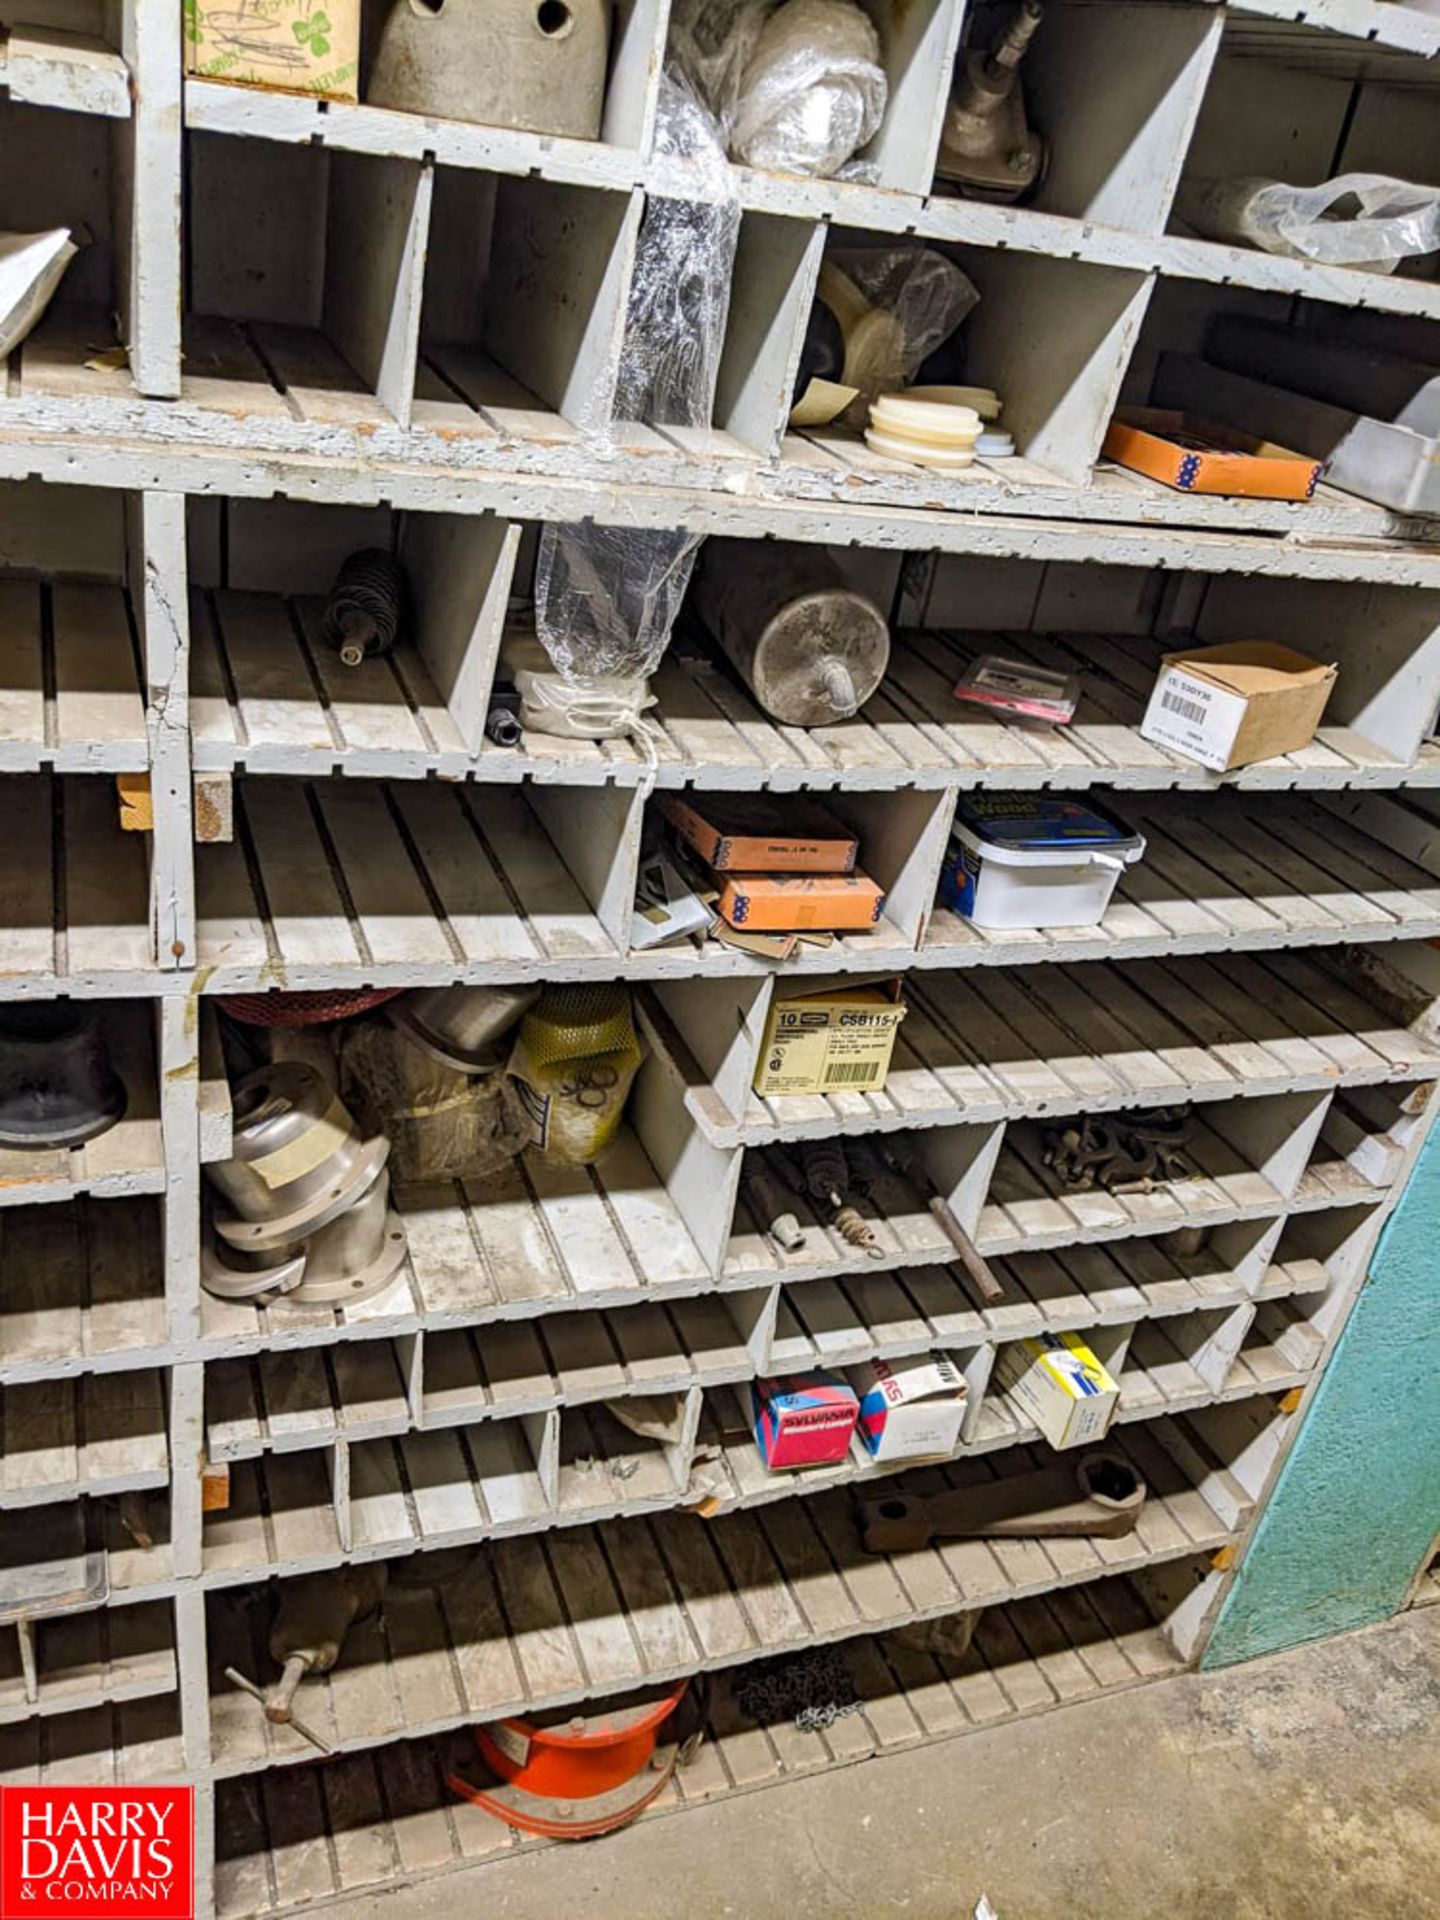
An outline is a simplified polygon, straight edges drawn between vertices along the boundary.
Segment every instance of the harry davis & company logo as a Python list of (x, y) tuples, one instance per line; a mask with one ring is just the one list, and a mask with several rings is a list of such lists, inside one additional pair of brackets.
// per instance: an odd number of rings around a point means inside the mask
[(38, 1914), (83, 1914), (94, 1920), (144, 1915), (156, 1920), (194, 1920), (194, 1789), (184, 1786), (59, 1788), (0, 1786), (0, 1920), (30, 1920)]

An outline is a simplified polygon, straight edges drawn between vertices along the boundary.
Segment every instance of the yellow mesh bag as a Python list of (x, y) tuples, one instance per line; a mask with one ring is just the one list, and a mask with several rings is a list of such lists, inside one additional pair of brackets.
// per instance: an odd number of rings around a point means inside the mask
[(594, 1160), (615, 1137), (642, 1052), (634, 1027), (628, 991), (619, 983), (548, 986), (523, 1018), (508, 1068), (531, 1129), (531, 1143), (546, 1158), (574, 1166)]

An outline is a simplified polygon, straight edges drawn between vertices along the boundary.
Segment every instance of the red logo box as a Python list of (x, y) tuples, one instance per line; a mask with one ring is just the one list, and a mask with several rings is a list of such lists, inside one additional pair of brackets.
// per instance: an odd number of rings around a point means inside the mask
[(0, 1920), (30, 1920), (42, 1912), (84, 1914), (91, 1920), (112, 1920), (144, 1913), (152, 1920), (194, 1920), (193, 1787), (0, 1788)]

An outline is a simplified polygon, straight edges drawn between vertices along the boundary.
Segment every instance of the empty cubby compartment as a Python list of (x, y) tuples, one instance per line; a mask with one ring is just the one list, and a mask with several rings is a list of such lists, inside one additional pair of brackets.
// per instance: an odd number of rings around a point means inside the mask
[(1414, 1144), (1423, 1131), (1435, 1083), (1421, 1082), (1409, 1087), (1396, 1085), (1351, 1087), (1337, 1090), (1324, 1116), (1306, 1171), (1341, 1197), (1352, 1187), (1391, 1188), (1403, 1178)]
[(276, 958), (288, 967), (290, 984), (301, 987), (306, 965), (325, 971), (401, 967), (405, 985), (445, 982), (475, 967), (510, 970), (522, 960), (578, 962), (594, 976), (621, 953), (630, 910), (625, 836), (633, 795), (602, 788), (580, 813), (554, 787), (477, 787), (414, 781), (303, 781), (249, 774), (234, 784), (234, 840), (200, 847), (196, 862), (198, 942), (202, 961), (216, 964), (223, 978), (269, 982)]
[(162, 1348), (167, 1338), (161, 1204), (158, 1195), (98, 1199), (86, 1196), (58, 1205), (0, 1209), (0, 1379), (10, 1382), (117, 1364), (136, 1352)]
[[(1103, 226), (1152, 235), (1163, 228), (1220, 35), (1220, 17), (1194, 7), (1141, 0), (1062, 0), (1048, 7), (1018, 70), (1027, 121), (1046, 143), (1045, 169), (1023, 205)], [(970, 49), (990, 50), (1013, 11), (998, 0), (983, 0), (967, 11), (961, 62)], [(939, 177), (937, 192), (954, 191)]]
[(7, 1617), (37, 1621), (79, 1613), (167, 1585), (173, 1577), (169, 1490), (163, 1485), (107, 1496), (67, 1491), (58, 1483), (51, 1499), (0, 1512), (0, 1588)]
[(413, 423), (417, 428), (559, 448), (610, 425), (641, 204), (640, 194), (527, 178), (503, 177), (441, 166), (435, 172), (425, 265), (419, 365)]
[(154, 1600), (32, 1619), (23, 1615), (0, 1628), (0, 1724), (11, 1725), (34, 1716), (48, 1716), (173, 1693), (177, 1685), (173, 1606), (168, 1600)]
[(186, 137), (186, 333), (184, 393), (201, 404), (240, 406), (256, 420), (304, 420), (364, 429), (409, 419), (431, 173), (418, 162), (314, 146), (291, 145), (196, 131)]

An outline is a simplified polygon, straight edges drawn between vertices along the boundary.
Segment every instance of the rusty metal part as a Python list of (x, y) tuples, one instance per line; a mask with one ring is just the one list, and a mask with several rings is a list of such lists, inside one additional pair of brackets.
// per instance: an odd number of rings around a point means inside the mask
[(915, 1155), (891, 1142), (880, 1149), (887, 1165), (925, 1198), (929, 1212), (951, 1243), (965, 1272), (986, 1306), (1004, 1302), (1005, 1292), (928, 1171)]
[(370, 47), (366, 103), (434, 117), (588, 139), (596, 138), (601, 127), (611, 22), (610, 0), (423, 0), (390, 0)]
[(1188, 1107), (1166, 1107), (1098, 1118), (1084, 1117), (1068, 1126), (1048, 1128), (1042, 1136), (1043, 1163), (1054, 1171), (1061, 1186), (1067, 1190), (1150, 1191), (1155, 1185), (1185, 1176), (1191, 1169), (1185, 1150), (1192, 1126)]
[(268, 1637), (268, 1653), (282, 1668), (281, 1677), (262, 1699), (267, 1720), (281, 1724), (294, 1724), (292, 1702), (300, 1681), (310, 1673), (326, 1673), (336, 1664), (351, 1626), (379, 1606), (387, 1586), (388, 1570), (382, 1561), (349, 1566), (304, 1576), (282, 1584), (280, 1605)]
[[(267, 1705), (268, 1697), (266, 1690), (233, 1667), (227, 1666), (224, 1670), (225, 1676), (231, 1683), (255, 1699), (263, 1708)], [(287, 1723), (294, 1731), (313, 1745), (325, 1756), (334, 1752), (331, 1744), (305, 1722), (291, 1714)]]
[(847, 1244), (859, 1247), (875, 1258), (883, 1257), (883, 1250), (870, 1222), (863, 1217), (854, 1206), (846, 1204), (836, 1212), (833, 1224)]
[(806, 1193), (813, 1200), (839, 1210), (845, 1206), (849, 1190), (849, 1174), (843, 1142), (837, 1138), (825, 1140), (801, 1142), (800, 1158)]
[(970, 49), (963, 57), (944, 122), (936, 175), (938, 183), (949, 185), (968, 197), (1003, 203), (1020, 200), (1040, 182), (1049, 158), (1046, 139), (1028, 125), (1019, 67), (1044, 14), (1041, 0), (1020, 0), (991, 50)]
[(1146, 1484), (1125, 1456), (1112, 1449), (1095, 1449), (1068, 1463), (975, 1486), (949, 1489), (929, 1496), (894, 1493), (859, 1505), (862, 1544), (869, 1553), (889, 1553), (919, 1549), (939, 1538), (1123, 1537), (1134, 1531), (1147, 1494)]

